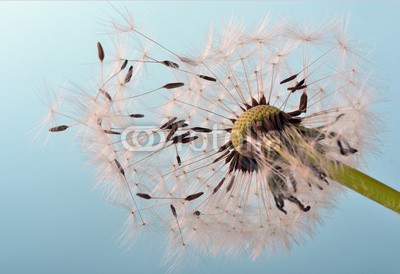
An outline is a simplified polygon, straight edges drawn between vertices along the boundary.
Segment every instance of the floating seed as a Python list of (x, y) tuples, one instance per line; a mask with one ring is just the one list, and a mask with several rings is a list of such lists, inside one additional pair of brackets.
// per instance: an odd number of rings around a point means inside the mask
[(124, 176), (125, 176), (125, 172), (121, 165), (117, 159), (114, 160), (114, 161), (120, 173)]
[(68, 127), (67, 125), (60, 125), (62, 126), (57, 126), (49, 129), (50, 132), (58, 132), (66, 130)]
[(167, 128), (170, 129), (174, 126), (176, 125), (178, 128), (183, 127), (186, 125), (187, 127), (187, 124), (185, 124), (185, 120), (181, 120), (177, 121), (169, 125)]
[(179, 166), (181, 166), (181, 162), (182, 164), (180, 156), (178, 154), (177, 157), (177, 161)]
[(174, 143), (176, 143), (181, 142), (182, 140), (190, 135), (190, 132), (189, 131), (185, 133), (174, 137), (170, 140)]
[(128, 63), (128, 60), (124, 60), (124, 61), (120, 69), (120, 70), (124, 70), (126, 67)]
[(223, 178), (215, 188), (214, 187), (213, 194), (214, 194), (218, 191), (224, 182), (226, 178)]
[(173, 125), (169, 133), (166, 138), (166, 141), (169, 141), (175, 133), (176, 132), (178, 128), (177, 125)]
[(145, 116), (142, 114), (132, 114), (128, 116), (131, 116), (129, 117), (136, 118), (142, 118)]
[(172, 118), (167, 122), (160, 127), (160, 129), (163, 129), (169, 127), (177, 118), (178, 117), (174, 117)]
[(100, 93), (104, 95), (109, 101), (112, 101), (112, 98), (108, 92), (102, 89), (99, 89)]
[(146, 199), (150, 199), (153, 198), (149, 195), (144, 193), (137, 193), (136, 195), (141, 198)]
[(190, 195), (185, 198), (186, 201), (190, 201), (194, 200), (198, 198), (204, 194), (204, 192), (201, 192), (197, 193)]
[(286, 89), (293, 92), (295, 91), (300, 90), (307, 88), (307, 85), (303, 85), (301, 86), (290, 87)]
[(208, 76), (202, 75), (198, 75), (199, 77), (205, 80), (210, 81), (216, 82), (217, 80), (218, 79)]
[(183, 143), (183, 144), (191, 142), (199, 138), (197, 137), (199, 136), (191, 136), (193, 137), (189, 137), (182, 140), (181, 143)]
[(173, 89), (178, 88), (184, 86), (184, 83), (180, 82), (177, 82), (173, 83), (169, 83), (163, 86), (162, 88), (169, 89)]
[(195, 127), (191, 129), (196, 132), (203, 132), (205, 133), (212, 132), (212, 129), (200, 127)]
[(201, 212), (197, 210), (193, 212), (194, 215), (199, 216), (200, 216)]
[(283, 84), (290, 81), (294, 80), (297, 76), (299, 74), (294, 74), (296, 75), (293, 75), (281, 81), (280, 84)]
[(98, 56), (101, 62), (103, 62), (105, 56), (103, 48), (100, 42), (97, 43)]
[(306, 79), (302, 79), (299, 83), (296, 84), (296, 87), (302, 86), (304, 84), (305, 80)]
[(121, 133), (119, 132), (114, 131), (110, 130), (103, 130), (104, 133), (109, 134), (117, 135), (121, 135)]
[(131, 81), (133, 70), (133, 66), (130, 66), (127, 74), (125, 78), (124, 83), (126, 84)]
[(179, 69), (179, 65), (177, 63), (170, 61), (167, 60), (160, 62), (162, 64), (169, 67), (177, 69), (178, 67)]
[(177, 219), (177, 213), (175, 208), (171, 203), (170, 207), (173, 214)]

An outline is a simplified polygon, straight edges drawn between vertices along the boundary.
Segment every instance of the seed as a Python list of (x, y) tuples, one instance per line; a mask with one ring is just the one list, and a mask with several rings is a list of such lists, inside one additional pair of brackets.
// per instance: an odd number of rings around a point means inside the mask
[(145, 116), (142, 114), (132, 114), (128, 116), (131, 116), (129, 117), (136, 118), (142, 118)]
[(297, 76), (299, 74), (294, 74), (296, 75), (293, 75), (281, 81), (280, 84), (283, 84), (290, 81), (294, 80)]
[(68, 127), (67, 125), (60, 125), (62, 126), (57, 126), (49, 129), (50, 132), (58, 132), (66, 130)]
[(172, 118), (167, 122), (160, 127), (160, 129), (163, 129), (169, 127), (177, 118), (178, 117), (174, 117)]
[(184, 86), (184, 83), (180, 82), (177, 82), (173, 83), (169, 83), (163, 86), (163, 88), (168, 89), (173, 89), (178, 88)]
[(204, 194), (204, 192), (200, 192), (198, 193), (197, 193), (190, 195), (185, 198), (186, 201), (191, 201), (198, 198)]
[(213, 194), (214, 194), (218, 191), (224, 182), (226, 178), (223, 178), (215, 188), (214, 187)]
[(151, 199), (152, 197), (150, 195), (143, 193), (137, 193), (136, 195), (140, 197), (140, 198), (147, 199)]
[(202, 132), (206, 133), (208, 132), (212, 132), (212, 129), (210, 129), (202, 127), (193, 127), (192, 130), (196, 132)]
[(177, 219), (177, 215), (175, 207), (171, 204), (170, 207), (173, 214)]
[(110, 130), (103, 130), (104, 133), (109, 134), (117, 135), (121, 135), (121, 133), (119, 132), (114, 131)]
[(293, 92), (294, 92), (294, 91), (303, 89), (307, 88), (307, 85), (297, 86), (297, 85), (294, 87), (290, 87), (286, 89)]
[(103, 48), (100, 42), (97, 43), (98, 56), (101, 62), (103, 62), (105, 56)]
[(129, 82), (130, 82), (130, 81), (132, 77), (133, 70), (133, 66), (130, 66), (130, 67), (124, 81), (125, 84)]
[(199, 77), (205, 80), (210, 81), (216, 82), (217, 80), (217, 79), (212, 77), (203, 75), (199, 75)]
[(128, 63), (128, 60), (124, 60), (124, 61), (120, 69), (121, 70), (125, 69)]
[(166, 61), (162, 61), (161, 64), (162, 64), (169, 67), (177, 69), (178, 67), (179, 69), (179, 65), (176, 63), (171, 61), (165, 60)]

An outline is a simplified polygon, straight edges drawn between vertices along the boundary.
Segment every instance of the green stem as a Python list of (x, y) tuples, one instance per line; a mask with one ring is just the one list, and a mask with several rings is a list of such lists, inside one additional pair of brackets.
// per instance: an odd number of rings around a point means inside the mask
[(329, 177), (345, 186), (394, 211), (400, 214), (400, 192), (363, 173), (358, 170), (344, 164), (340, 163), (336, 163), (332, 161), (328, 161), (326, 165)]

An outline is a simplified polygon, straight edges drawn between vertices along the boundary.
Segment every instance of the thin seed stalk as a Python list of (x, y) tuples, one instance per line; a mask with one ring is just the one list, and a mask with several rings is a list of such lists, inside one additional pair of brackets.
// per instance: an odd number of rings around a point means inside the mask
[(327, 170), (329, 177), (339, 183), (376, 202), (400, 214), (400, 192), (363, 173), (360, 171), (342, 163), (337, 163), (333, 161), (328, 160), (325, 166)]

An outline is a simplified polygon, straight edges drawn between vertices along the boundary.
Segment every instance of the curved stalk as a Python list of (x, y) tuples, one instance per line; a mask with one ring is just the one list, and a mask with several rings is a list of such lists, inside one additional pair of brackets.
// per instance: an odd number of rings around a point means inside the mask
[(346, 165), (342, 163), (337, 163), (333, 161), (328, 161), (326, 165), (329, 177), (343, 185), (376, 202), (400, 214), (400, 192), (363, 173), (358, 170)]

